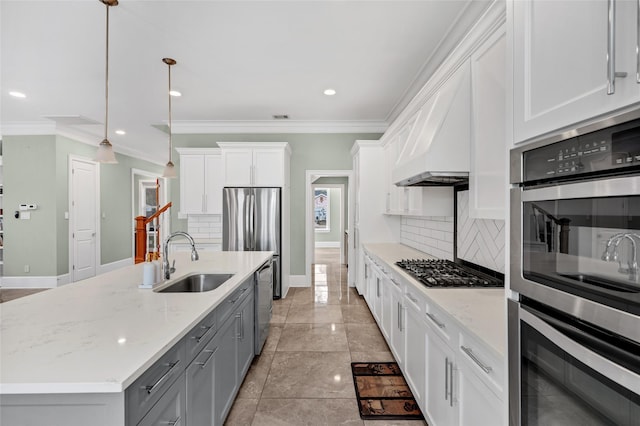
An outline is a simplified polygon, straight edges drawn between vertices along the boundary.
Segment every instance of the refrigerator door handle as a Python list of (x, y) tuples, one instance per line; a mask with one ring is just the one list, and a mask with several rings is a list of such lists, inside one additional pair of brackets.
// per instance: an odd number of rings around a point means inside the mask
[(249, 224), (249, 235), (248, 237), (250, 250), (255, 250), (256, 245), (255, 240), (254, 229), (255, 223), (254, 225), (255, 217), (255, 194), (251, 194), (249, 197), (249, 214), (248, 218)]

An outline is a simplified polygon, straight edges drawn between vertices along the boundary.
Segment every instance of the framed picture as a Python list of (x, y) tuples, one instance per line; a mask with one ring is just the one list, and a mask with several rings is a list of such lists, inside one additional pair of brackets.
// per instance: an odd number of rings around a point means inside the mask
[(321, 232), (330, 232), (330, 194), (328, 188), (314, 188), (314, 230)]

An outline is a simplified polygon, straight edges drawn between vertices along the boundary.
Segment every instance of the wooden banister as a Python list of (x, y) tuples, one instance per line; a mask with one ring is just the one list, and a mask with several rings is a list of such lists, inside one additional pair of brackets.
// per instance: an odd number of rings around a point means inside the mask
[(135, 218), (136, 223), (135, 232), (135, 255), (134, 259), (136, 264), (146, 261), (147, 241), (147, 232), (146, 228), (147, 224), (151, 222), (157, 218), (173, 205), (170, 201), (165, 206), (149, 217), (139, 216)]

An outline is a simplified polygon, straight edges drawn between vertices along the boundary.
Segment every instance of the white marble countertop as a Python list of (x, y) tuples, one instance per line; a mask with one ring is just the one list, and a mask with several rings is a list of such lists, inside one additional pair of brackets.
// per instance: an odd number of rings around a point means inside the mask
[(506, 356), (506, 302), (504, 289), (466, 288), (429, 288), (420, 283), (402, 269), (394, 264), (397, 260), (409, 258), (433, 258), (435, 257), (401, 244), (388, 243), (370, 244), (363, 244), (366, 251), (388, 265), (394, 272), (404, 277), (431, 300), (447, 312), (463, 327), (482, 341), (498, 355), (502, 357)]
[(271, 256), (272, 252), (201, 252), (199, 262), (189, 261), (190, 253), (175, 253), (176, 273), (163, 287), (187, 274), (196, 273), (234, 273), (233, 277), (217, 289), (202, 293), (158, 293), (152, 290), (137, 288), (142, 280), (143, 264), (133, 265), (92, 278), (0, 304), (0, 394), (59, 393), (107, 393), (123, 391)]

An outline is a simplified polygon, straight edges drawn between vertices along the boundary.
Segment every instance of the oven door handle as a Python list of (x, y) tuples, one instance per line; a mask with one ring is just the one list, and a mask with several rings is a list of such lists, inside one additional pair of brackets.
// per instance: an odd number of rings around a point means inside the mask
[(616, 196), (627, 196), (635, 194), (640, 194), (640, 176), (631, 176), (633, 177), (611, 178), (581, 182), (563, 184), (533, 189), (523, 189), (521, 196), (521, 202), (556, 200), (579, 198), (607, 197)]
[[(520, 307), (519, 312), (520, 320), (526, 323), (535, 329), (569, 355), (623, 387), (637, 394), (640, 394), (640, 375), (633, 372), (593, 351), (581, 344), (571, 339), (535, 315)], [(581, 333), (585, 333), (577, 329), (575, 331)]]

